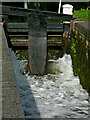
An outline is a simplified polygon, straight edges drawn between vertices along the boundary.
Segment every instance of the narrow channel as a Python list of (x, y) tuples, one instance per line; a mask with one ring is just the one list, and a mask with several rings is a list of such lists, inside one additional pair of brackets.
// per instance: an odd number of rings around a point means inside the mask
[[(11, 50), (10, 49), (13, 64), (14, 70), (17, 79), (18, 89), (19, 87), (20, 96), (25, 114), (25, 117), (28, 118), (87, 118), (88, 116), (88, 94), (86, 90), (84, 89), (80, 83), (79, 77), (78, 76), (74, 76), (72, 65), (72, 60), (70, 54), (66, 54), (66, 53), (62, 56), (57, 56), (59, 57), (54, 56), (55, 58), (56, 59), (52, 59), (52, 56), (48, 61), (48, 71), (47, 75), (41, 76), (31, 76), (28, 71), (27, 68), (28, 61), (24, 54), (23, 58), (18, 51), (16, 54)], [(28, 53), (26, 52), (25, 52), (23, 53)]]

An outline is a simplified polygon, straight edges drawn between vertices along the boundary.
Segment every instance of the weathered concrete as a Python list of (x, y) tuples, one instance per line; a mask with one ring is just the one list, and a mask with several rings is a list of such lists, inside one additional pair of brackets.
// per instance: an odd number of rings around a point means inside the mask
[(10, 55), (9, 51), (6, 37), (4, 31), (3, 27), (1, 25), (0, 27), (2, 27), (2, 34), (1, 38), (3, 39), (0, 39), (0, 43), (2, 40), (2, 44), (0, 44), (0, 50), (1, 48), (2, 45), (2, 50), (1, 49), (0, 52), (1, 55), (1, 50), (2, 52), (2, 64), (0, 64), (0, 68), (2, 65), (2, 118), (24, 118), (24, 114), (21, 103), (18, 91), (17, 83), (16, 82), (15, 75), (13, 69)]
[[(0, 120), (1, 120), (2, 117), (2, 28), (0, 24)], [(1, 23), (0, 23), (1, 24)]]

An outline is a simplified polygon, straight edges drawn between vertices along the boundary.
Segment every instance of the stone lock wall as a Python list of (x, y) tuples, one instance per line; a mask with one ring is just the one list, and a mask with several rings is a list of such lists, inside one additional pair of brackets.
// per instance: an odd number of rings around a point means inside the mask
[(71, 45), (71, 53), (73, 66), (74, 74), (79, 76), (81, 85), (84, 87), (82, 88), (85, 88), (88, 92), (90, 95), (90, 33), (89, 35), (90, 31), (90, 23), (86, 22), (87, 21), (78, 20), (75, 20), (71, 21), (71, 41), (70, 39)]

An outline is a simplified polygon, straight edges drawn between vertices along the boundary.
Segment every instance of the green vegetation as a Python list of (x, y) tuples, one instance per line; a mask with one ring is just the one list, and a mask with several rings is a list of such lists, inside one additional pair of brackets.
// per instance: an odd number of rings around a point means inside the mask
[[(58, 2), (40, 2), (40, 10), (49, 11), (57, 12), (58, 10), (58, 6), (59, 6)], [(35, 5), (34, 4), (36, 3), (32, 2), (29, 2), (28, 4), (28, 8), (33, 9), (35, 9)]]
[(28, 22), (28, 20), (29, 20), (27, 16), (23, 17), (17, 17), (13, 16), (15, 17), (9, 16), (8, 18), (8, 22)]
[(76, 55), (76, 43), (75, 43), (73, 38), (70, 39), (72, 40), (71, 47), (71, 53), (72, 51), (75, 57)]
[(82, 10), (77, 10), (73, 12), (73, 18), (79, 18), (90, 22), (90, 16), (89, 18), (90, 12), (90, 10), (80, 9)]
[(45, 20), (47, 21), (48, 24), (49, 22), (52, 23), (62, 23), (62, 21), (61, 20), (57, 20), (51, 19), (53, 20), (50, 19)]
[(80, 82), (84, 89), (85, 88), (88, 92), (90, 95), (90, 51), (87, 47), (86, 49), (86, 43), (85, 42), (87, 41), (84, 41), (78, 38), (79, 39), (75, 39), (72, 35), (71, 38), (71, 52), (72, 62), (74, 74), (76, 77), (78, 75), (80, 79)]

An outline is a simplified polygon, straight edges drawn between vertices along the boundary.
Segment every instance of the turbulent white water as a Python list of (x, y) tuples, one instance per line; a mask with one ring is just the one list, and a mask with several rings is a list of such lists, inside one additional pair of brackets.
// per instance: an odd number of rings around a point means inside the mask
[(20, 95), (23, 106), (23, 108), (25, 112), (26, 118), (87, 118), (88, 116), (88, 93), (84, 90), (80, 84), (78, 76), (74, 76), (73, 73), (71, 56), (66, 54), (61, 58), (60, 58), (57, 60), (50, 60), (48, 66), (48, 74), (41, 77), (37, 76), (31, 76), (27, 74), (23, 75), (24, 71), (22, 68), (24, 69), (25, 65), (27, 64), (27, 60), (23, 60), (21, 61), (17, 60), (17, 59), (13, 52), (11, 50), (11, 53), (14, 69), (16, 75), (18, 87), (19, 87)]

